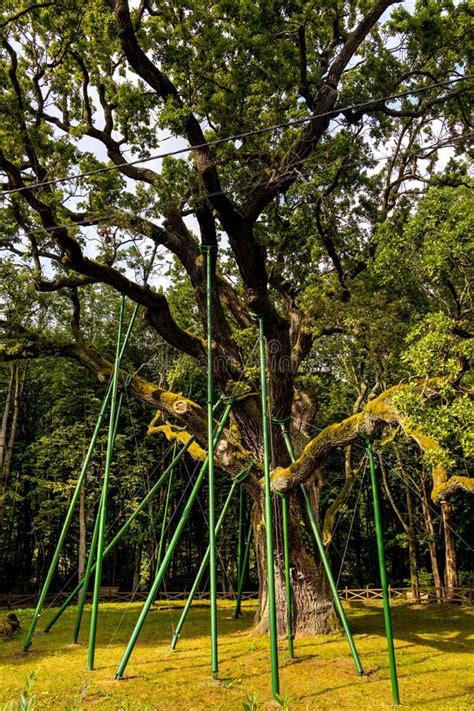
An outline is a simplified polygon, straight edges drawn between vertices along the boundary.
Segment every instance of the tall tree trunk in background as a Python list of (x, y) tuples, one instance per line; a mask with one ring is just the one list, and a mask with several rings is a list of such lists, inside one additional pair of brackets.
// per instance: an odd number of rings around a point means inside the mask
[(445, 544), (445, 566), (444, 577), (446, 589), (446, 602), (453, 602), (454, 594), (454, 588), (459, 586), (455, 540), (452, 524), (452, 507), (450, 501), (441, 501), (441, 507), (443, 523)]
[(140, 540), (136, 547), (135, 553), (134, 564), (133, 582), (132, 587), (132, 591), (137, 591), (140, 584), (142, 556), (143, 544)]
[(408, 480), (408, 474), (403, 466), (399, 452), (396, 449), (397, 464), (405, 484), (407, 508), (407, 518), (404, 517), (396, 503), (389, 485), (388, 477), (384, 460), (381, 454), (378, 455), (383, 481), (385, 491), (395, 513), (400, 522), (407, 537), (410, 578), (410, 584), (415, 601), (419, 601), (419, 591), (418, 562), (416, 546), (415, 524), (412, 500)]
[(11, 365), (10, 372), (10, 377), (7, 389), (3, 413), (0, 434), (0, 463), (2, 467), (6, 456), (8, 426), (13, 400), (16, 380), (18, 369), (18, 362), (14, 361)]
[(78, 575), (79, 579), (82, 579), (85, 571), (87, 550), (86, 538), (87, 534), (85, 503), (86, 487), (86, 481), (84, 480), (80, 493), (79, 510), (79, 540), (78, 563)]
[(425, 475), (423, 471), (421, 475), (420, 493), (423, 515), (428, 538), (427, 543), (430, 557), (433, 581), (436, 591), (436, 597), (438, 602), (442, 602), (443, 598), (443, 586), (441, 576), (439, 571), (439, 567), (436, 548), (436, 535), (427, 494), (426, 490)]
[[(0, 530), (3, 530), (5, 502), (5, 498), (8, 487), (8, 480), (10, 472), (14, 444), (16, 436), (20, 406), (20, 400), (24, 382), (24, 377), (22, 380), (18, 362), (11, 363), (11, 372), (7, 390), (0, 431)], [(26, 369), (24, 376), (26, 378)]]

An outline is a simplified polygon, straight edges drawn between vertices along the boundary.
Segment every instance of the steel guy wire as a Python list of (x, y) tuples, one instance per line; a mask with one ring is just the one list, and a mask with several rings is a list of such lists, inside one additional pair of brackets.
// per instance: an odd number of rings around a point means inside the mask
[(336, 582), (336, 588), (338, 587), (342, 573), (345, 560), (352, 530), (358, 508), (364, 480), (367, 468), (367, 459), (361, 475), (359, 490), (356, 501), (354, 507), (353, 514), (351, 520), (341, 561), (341, 563), (338, 575)]
[[(96, 215), (92, 215), (86, 219), (60, 223), (51, 227), (41, 227), (31, 230), (22, 230), (23, 234), (27, 236), (53, 232), (57, 229), (67, 229), (77, 227), (95, 228), (100, 227), (103, 220), (115, 217), (118, 211), (108, 213), (106, 212)], [(372, 157), (364, 156), (370, 164), (383, 162), (393, 158), (392, 153), (377, 157)], [(214, 197), (229, 195), (232, 189), (228, 190), (221, 190), (203, 194), (201, 199), (208, 199)], [(297, 166), (308, 162), (314, 159), (314, 154), (295, 162), (287, 167), (291, 170)], [(158, 209), (156, 205), (152, 205), (144, 208), (139, 208), (139, 211), (145, 215)], [(424, 146), (420, 147), (420, 151), (429, 150), (439, 150), (446, 146), (443, 144), (438, 146)], [(287, 180), (288, 172), (273, 183), (273, 186), (277, 187), (283, 184)], [(248, 188), (251, 191), (268, 184), (268, 181), (259, 181)], [(460, 136), (454, 136), (444, 142), (448, 144), (467, 138), (464, 134)], [(344, 167), (349, 168), (358, 166), (359, 162), (354, 161), (351, 163), (346, 163)], [(134, 213), (124, 211), (120, 216), (127, 218), (134, 216)], [(413, 157), (423, 158), (418, 152)], [(0, 250), (8, 250), (8, 247), (0, 247)], [(144, 216), (137, 213), (140, 218)], [(4, 194), (0, 193), (0, 199)], [(125, 225), (122, 229), (128, 229)], [(25, 189), (29, 188), (29, 186), (25, 186)]]
[(383, 103), (423, 93), (432, 89), (448, 86), (471, 79), (474, 75), (465, 75), (414, 89), (380, 97), (340, 107), (306, 117), (298, 118), (236, 134), (232, 134), (225, 137), (215, 139), (191, 146), (184, 147), (128, 162), (121, 163), (63, 178), (58, 178), (0, 192), (0, 198), (7, 195), (48, 186), (55, 185), (120, 169), (194, 151), (195, 150), (206, 149), (232, 141), (236, 141), (266, 133), (273, 132), (283, 128), (289, 128), (310, 123), (318, 118), (335, 117), (344, 112), (371, 107), (375, 103)]

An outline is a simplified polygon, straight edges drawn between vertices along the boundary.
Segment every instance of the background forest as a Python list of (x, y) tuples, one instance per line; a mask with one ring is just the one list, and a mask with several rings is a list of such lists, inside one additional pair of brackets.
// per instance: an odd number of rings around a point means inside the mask
[[(49, 357), (40, 360), (2, 365), (3, 444), (1, 519), (1, 592), (36, 592), (49, 565), (100, 407), (104, 387), (75, 362)], [(446, 535), (457, 552), (456, 572), (460, 586), (472, 587), (472, 506), (468, 495), (459, 493), (452, 497), (452, 519), (444, 526), (439, 507), (431, 499), (430, 469), (415, 446), (409, 446), (402, 438), (390, 437), (380, 450), (379, 473), (383, 474), (382, 503), (389, 577), (392, 586), (421, 588), (444, 585)], [(380, 340), (368, 350), (363, 330), (355, 343), (336, 335), (314, 358), (305, 375), (305, 386), (318, 402), (315, 420), (319, 429), (351, 413), (365, 388), (364, 375), (369, 363), (380, 364), (380, 377), (390, 380), (390, 371), (410, 373), (410, 365), (419, 358), (439, 359), (439, 332), (418, 323), (438, 323), (441, 330), (449, 315), (437, 310), (434, 316), (418, 290), (417, 312), (410, 303), (411, 320), (395, 322), (391, 313), (376, 307), (370, 316)], [(343, 489), (347, 452), (341, 449), (325, 462), (320, 508), (325, 513), (343, 495), (328, 551), (341, 588), (379, 587), (370, 487), (362, 443), (352, 454), (361, 471), (354, 485)], [(172, 457), (172, 447), (161, 439), (148, 436), (149, 408), (127, 397), (122, 412), (113, 463), (108, 527), (112, 534), (120, 527)], [(166, 489), (164, 485), (154, 505), (138, 517), (130, 532), (106, 560), (104, 585), (119, 586), (121, 590), (147, 590), (153, 579)], [(183, 390), (200, 401), (205, 399), (205, 370), (151, 335), (145, 323), (138, 322), (125, 361), (126, 369), (178, 391)], [(85, 567), (86, 548), (97, 510), (105, 452), (106, 433), (104, 429), (62, 557), (52, 590), (67, 589)], [(207, 543), (207, 492), (205, 488), (187, 526), (185, 535), (166, 578), (164, 590), (183, 591), (191, 587)], [(87, 338), (103, 353), (113, 356), (119, 299), (105, 287), (88, 286), (82, 319)], [(236, 589), (239, 500), (236, 496), (219, 539), (219, 589), (228, 592)], [(463, 472), (470, 470), (460, 442), (470, 426), (461, 410), (455, 423), (446, 405), (446, 414), (437, 426), (444, 431), (444, 441)], [(196, 463), (186, 457), (174, 474), (166, 532), (167, 538), (182, 509)], [(40, 309), (45, 328), (62, 329), (61, 322), (69, 319), (70, 301), (66, 296), (47, 299)], [(180, 314), (191, 307), (185, 288), (177, 279), (169, 295)], [(219, 475), (218, 510), (220, 510), (231, 484), (223, 474)], [(252, 552), (250, 568), (244, 589), (257, 591), (258, 584)], [(15, 281), (16, 297), (31, 309), (21, 282)], [(396, 297), (388, 303), (395, 312), (401, 307)], [(406, 315), (408, 304), (401, 306)]]

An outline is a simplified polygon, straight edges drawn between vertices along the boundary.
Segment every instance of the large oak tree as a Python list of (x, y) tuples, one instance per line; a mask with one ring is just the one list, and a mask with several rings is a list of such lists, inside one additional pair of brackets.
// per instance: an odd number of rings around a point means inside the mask
[[(321, 523), (328, 541), (336, 511), (361, 468), (351, 448), (363, 434), (375, 436), (387, 428), (402, 428), (430, 458), (437, 500), (446, 502), (454, 489), (469, 488), (470, 481), (450, 470), (441, 444), (409, 411), (414, 399), (437, 403), (440, 392), (458, 397), (467, 366), (462, 347), (449, 365), (418, 371), (405, 396), (407, 369), (396, 358), (414, 312), (427, 313), (435, 296), (446, 306), (445, 336), (462, 344), (469, 336), (465, 267), (438, 279), (419, 268), (413, 277), (393, 278), (400, 256), (393, 248), (407, 233), (403, 227), (427, 183), (438, 180), (454, 190), (464, 183), (463, 163), (470, 134), (468, 58), (463, 51), (462, 34), (470, 19), (468, 3), (421, 1), (411, 13), (394, 0), (351, 0), (347, 2), (167, 2), (115, 0), (5, 2), (1, 12), (0, 170), (3, 177), (2, 246), (10, 255), (3, 264), (4, 274), (25, 274), (43, 304), (63, 289), (71, 296), (72, 330), (44, 328), (35, 314), (25, 315), (6, 288), (3, 360), (52, 355), (74, 358), (105, 382), (112, 367), (81, 331), (81, 293), (104, 283), (143, 307), (150, 329), (188, 358), (205, 363), (205, 270), (199, 244), (220, 247), (214, 265), (213, 311), (215, 380), (220, 394), (237, 394), (232, 419), (217, 450), (216, 463), (231, 477), (256, 460), (245, 486), (255, 502), (253, 520), (261, 584), (260, 627), (266, 627), (262, 479), (262, 437), (257, 373), (251, 356), (256, 333), (251, 314), (262, 315), (270, 354), (268, 361), (271, 414), (276, 419), (289, 417), (299, 459), (290, 467), (278, 426), (272, 428), (273, 490), (289, 495), (295, 630), (326, 631), (333, 623), (332, 606), (319, 561), (307, 541), (305, 518), (297, 486), (304, 481), (318, 510), (325, 459), (334, 448), (346, 448), (345, 486)], [(307, 386), (313, 370), (323, 364), (329, 349), (351, 352), (357, 393), (352, 414), (311, 438), (318, 405)], [(192, 435), (205, 447), (206, 419), (203, 404), (134, 376), (129, 387), (131, 394), (156, 409), (172, 426), (149, 428), (169, 437)], [(143, 287), (143, 268), (154, 244), (192, 295), (185, 312), (176, 306), (175, 281), (166, 289), (156, 277)], [(280, 629), (285, 626), (281, 536), (277, 529), (275, 565)], [(439, 177), (436, 162), (441, 150), (459, 158), (457, 167)], [(157, 159), (169, 148), (188, 152)]]

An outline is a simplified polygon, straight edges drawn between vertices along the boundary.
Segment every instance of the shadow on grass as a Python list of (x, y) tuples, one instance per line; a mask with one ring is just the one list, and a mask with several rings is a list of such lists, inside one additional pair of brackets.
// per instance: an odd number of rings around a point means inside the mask
[[(411, 646), (430, 648), (442, 653), (450, 653), (474, 651), (474, 641), (469, 639), (473, 626), (473, 615), (468, 608), (441, 606), (416, 606), (399, 604), (392, 607), (392, 617), (396, 649), (409, 656)], [(24, 636), (33, 611), (23, 610), (19, 613), (22, 620), (22, 634), (5, 642), (11, 654), (15, 649), (15, 664), (20, 665), (52, 655), (59, 649), (63, 651), (70, 645), (74, 622), (75, 608), (70, 608), (50, 633), (35, 635), (31, 650), (25, 654), (21, 653)], [(112, 639), (114, 647), (125, 647), (141, 610), (141, 604), (126, 609), (109, 604), (103, 607), (99, 619), (97, 650), (109, 647)], [(164, 610), (154, 606), (150, 612), (137, 642), (137, 647), (155, 648), (168, 646), (181, 613), (181, 606), (171, 607), (167, 605)], [(203, 641), (209, 637), (209, 608), (203, 604), (192, 607), (177, 648), (176, 657), (183, 663), (187, 655), (191, 657), (203, 649)], [(357, 643), (357, 635), (385, 637), (385, 632), (382, 607), (363, 603), (353, 603), (347, 607), (349, 622)], [(239, 636), (249, 635), (253, 627), (255, 609), (250, 606), (238, 620), (229, 619), (229, 609), (225, 607), (219, 609), (219, 629), (223, 651), (236, 643)], [(83, 649), (87, 644), (89, 621), (88, 608), (82, 626)], [(340, 643), (342, 636), (334, 635), (328, 638), (320, 638), (324, 645)], [(302, 651), (292, 663), (296, 663), (319, 656)], [(428, 655), (409, 663), (415, 665), (439, 655)], [(229, 661), (236, 660), (247, 653), (234, 655), (230, 649)], [(206, 665), (197, 663), (194, 656), (193, 666), (198, 667)], [(257, 648), (261, 638), (255, 638)], [(194, 639), (198, 644), (189, 644)]]
[[(414, 645), (428, 646), (441, 652), (474, 651), (474, 641), (472, 637), (474, 630), (474, 612), (472, 608), (442, 605), (393, 605), (392, 610), (392, 623), (395, 642), (402, 640)], [(378, 607), (370, 606), (360, 603), (353, 603), (348, 611), (351, 628), (354, 634), (368, 634), (385, 637), (385, 630), (382, 606)]]

